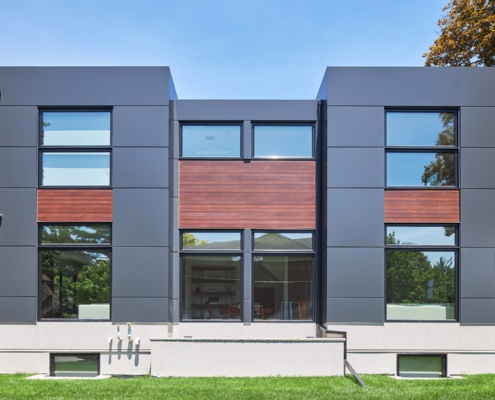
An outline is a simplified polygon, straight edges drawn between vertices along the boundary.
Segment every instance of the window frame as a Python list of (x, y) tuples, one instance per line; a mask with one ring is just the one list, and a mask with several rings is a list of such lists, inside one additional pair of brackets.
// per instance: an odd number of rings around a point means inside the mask
[[(179, 318), (180, 322), (195, 322), (236, 323), (242, 323), (244, 315), (243, 297), (244, 289), (244, 265), (245, 261), (244, 242), (244, 230), (208, 229), (180, 229), (179, 234), (180, 239), (179, 266), (180, 270), (179, 277)], [(239, 266), (239, 293), (241, 309), (239, 319), (218, 319), (184, 318), (185, 308), (185, 263), (184, 256), (198, 256), (213, 257), (217, 256), (221, 257), (226, 256), (240, 257)], [(225, 249), (219, 250), (214, 249), (210, 250), (206, 249), (184, 249), (182, 238), (184, 233), (195, 233), (193, 232), (230, 233), (240, 233), (240, 249), (226, 250)]]
[[(459, 253), (460, 249), (459, 236), (459, 224), (451, 223), (444, 223), (446, 224), (436, 223), (431, 224), (425, 223), (386, 223), (384, 227), (384, 310), (385, 322), (390, 323), (455, 323), (459, 322), (459, 308), (460, 296), (459, 292), (460, 284), (459, 280), (460, 274), (460, 268), (459, 264), (460, 258)], [(448, 251), (454, 253), (454, 318), (442, 320), (406, 319), (389, 319), (387, 314), (388, 296), (387, 261), (387, 253), (396, 251), (411, 252), (437, 252)], [(394, 227), (392, 226), (417, 227), (453, 227), (455, 230), (455, 244), (451, 245), (431, 245), (421, 244), (415, 245), (408, 244), (402, 245), (392, 244), (387, 244), (387, 227)]]
[[(181, 121), (179, 124), (179, 159), (188, 160), (241, 160), (244, 158), (243, 149), (244, 132), (243, 125), (243, 121), (209, 121), (205, 122), (199, 121), (190, 122), (186, 121)], [(239, 126), (239, 156), (226, 156), (222, 157), (220, 156), (184, 156), (183, 153), (184, 146), (183, 139), (183, 126)]]
[[(310, 121), (306, 122), (304, 121), (290, 122), (285, 121), (281, 122), (266, 122), (261, 121), (257, 122), (252, 122), (251, 127), (251, 152), (253, 160), (296, 160), (301, 161), (312, 160), (316, 160), (316, 127), (314, 121)], [(286, 126), (290, 127), (295, 126), (306, 126), (311, 127), (311, 156), (257, 156), (255, 152), (256, 145), (255, 140), (255, 133), (256, 127), (261, 127), (267, 126), (282, 127)]]
[[(46, 223), (38, 223), (38, 246), (37, 250), (38, 270), (38, 280), (37, 284), (38, 290), (37, 308), (38, 312), (38, 321), (54, 321), (59, 322), (63, 321), (72, 322), (105, 322), (112, 321), (112, 287), (113, 269), (112, 246), (112, 238), (113, 232), (111, 223), (96, 222), (94, 223), (82, 222), (66, 223), (48, 222)], [(104, 250), (108, 252), (109, 258), (109, 319), (91, 319), (69, 318), (51, 318), (43, 317), (42, 311), (43, 309), (43, 280), (42, 278), (43, 274), (42, 253), (47, 250), (50, 251), (64, 250), (69, 251), (95, 251)], [(61, 243), (49, 244), (42, 244), (42, 236), (43, 226), (109, 226), (110, 232), (110, 243), (99, 244), (77, 243), (65, 244)]]
[[(386, 189), (438, 190), (455, 190), (460, 187), (459, 144), (459, 109), (453, 108), (384, 108), (385, 156), (384, 162), (385, 168), (385, 175), (384, 180)], [(443, 153), (453, 154), (455, 163), (454, 168), (454, 174), (455, 184), (447, 186), (433, 186), (419, 185), (415, 186), (405, 185), (388, 185), (388, 154), (390, 153), (420, 153), (424, 154)], [(454, 144), (445, 146), (437, 145), (422, 146), (412, 145), (389, 145), (387, 131), (387, 115), (390, 113), (409, 113), (413, 114), (436, 113), (452, 113), (454, 118)]]
[[(315, 248), (316, 230), (273, 230), (253, 229), (251, 232), (251, 251), (249, 255), (251, 259), (251, 299), (252, 301), (251, 306), (252, 308), (251, 321), (255, 323), (302, 323), (315, 322), (316, 314), (316, 300), (317, 278), (316, 264), (317, 256)], [(255, 300), (254, 296), (255, 284), (255, 269), (254, 267), (255, 257), (270, 256), (276, 257), (285, 256), (306, 256), (312, 258), (311, 285), (311, 314), (307, 319), (291, 320), (280, 319), (274, 320), (254, 319), (254, 308)], [(285, 233), (311, 233), (312, 237), (312, 249), (297, 249), (293, 250), (287, 249), (255, 249), (255, 233), (278, 233), (282, 235)]]
[[(99, 189), (112, 187), (112, 181), (113, 159), (112, 155), (113, 137), (113, 108), (94, 107), (74, 108), (62, 108), (39, 108), (38, 119), (38, 187), (44, 189), (50, 189), (54, 188), (61, 189), (97, 188)], [(106, 145), (47, 145), (43, 144), (43, 115), (50, 112), (69, 113), (93, 113), (97, 112), (108, 113), (110, 117), (110, 143)], [(109, 178), (108, 185), (49, 185), (43, 184), (43, 154), (46, 153), (109, 153)]]

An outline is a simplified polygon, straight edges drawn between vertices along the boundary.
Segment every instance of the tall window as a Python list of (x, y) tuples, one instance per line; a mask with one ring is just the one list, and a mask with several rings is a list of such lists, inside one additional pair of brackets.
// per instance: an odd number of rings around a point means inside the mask
[(189, 320), (203, 319), (212, 320), (240, 320), (242, 315), (241, 274), (242, 261), (241, 232), (191, 231), (182, 233), (182, 252), (181, 256), (182, 266), (182, 319)]
[(313, 244), (313, 232), (255, 232), (253, 239), (253, 291), (254, 295), (253, 308), (253, 320), (313, 320), (313, 267), (314, 263)]
[(233, 124), (229, 125), (225, 124), (210, 124), (206, 125), (194, 124), (183, 124), (181, 127), (181, 157), (186, 158), (241, 158), (241, 126)]
[(394, 111), (386, 111), (386, 139), (387, 149), (386, 153), (387, 171), (387, 187), (454, 187), (458, 186), (457, 169), (457, 114), (453, 111)]
[(448, 320), (456, 320), (457, 252), (457, 227), (453, 225), (436, 226), (404, 225), (387, 225), (386, 230), (386, 308), (387, 320), (443, 321)]
[(40, 226), (39, 236), (40, 240), (39, 250), (40, 254), (40, 315), (42, 319), (71, 319), (94, 320), (106, 320), (110, 319), (111, 266), (110, 262), (111, 248), (111, 233), (109, 224), (79, 225), (45, 224)]
[(74, 110), (68, 111), (63, 110), (59, 111), (41, 111), (40, 162), (40, 186), (53, 187), (87, 186), (103, 187), (110, 186), (111, 111), (105, 110)]

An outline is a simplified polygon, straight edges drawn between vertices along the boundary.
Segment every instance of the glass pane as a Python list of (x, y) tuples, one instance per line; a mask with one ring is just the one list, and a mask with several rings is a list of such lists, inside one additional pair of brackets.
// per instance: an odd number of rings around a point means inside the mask
[(455, 154), (447, 152), (438, 153), (430, 152), (413, 153), (395, 152), (387, 152), (387, 186), (456, 186), (455, 165)]
[(454, 113), (448, 112), (387, 112), (386, 116), (387, 142), (387, 146), (455, 146)]
[(311, 232), (287, 233), (272, 233), (260, 232), (254, 234), (254, 250), (313, 250), (313, 236)]
[(433, 356), (399, 356), (399, 376), (403, 377), (424, 378), (437, 378), (445, 376), (443, 356), (431, 355)]
[(269, 157), (273, 158), (292, 157), (300, 157), (309, 158), (313, 157), (313, 126), (294, 126), (254, 126), (254, 157)]
[(455, 320), (455, 251), (406, 251), (394, 250), (386, 252), (387, 273), (387, 320)]
[(454, 226), (387, 226), (386, 230), (387, 236), (387, 244), (398, 245), (456, 245), (456, 230)]
[(182, 157), (236, 157), (240, 157), (241, 141), (241, 127), (238, 125), (182, 125)]
[(99, 355), (55, 355), (53, 358), (53, 368), (54, 376), (63, 377), (94, 377), (98, 375)]
[(87, 152), (77, 153), (55, 152), (57, 153), (44, 152), (42, 155), (42, 186), (110, 186), (110, 152)]
[(62, 225), (42, 225), (42, 235), (41, 244), (89, 244), (110, 244), (110, 225), (86, 225), (82, 226)]
[(183, 255), (183, 287), (182, 296), (183, 309), (182, 319), (213, 319), (240, 320), (242, 308), (241, 287), (241, 263), (242, 257), (238, 255), (226, 256), (193, 256)]
[(261, 256), (253, 256), (254, 296), (253, 313), (254, 319), (267, 320), (309, 320), (313, 319), (312, 294), (312, 284), (313, 256)]
[(182, 235), (182, 241), (183, 249), (188, 250), (241, 250), (241, 234), (238, 232), (184, 232)]
[(42, 136), (42, 145), (73, 146), (89, 146), (110, 145), (110, 135), (111, 113), (108, 111), (103, 112), (99, 111), (93, 112), (43, 112), (42, 117), (43, 117), (42, 126), (43, 131)]
[(110, 251), (106, 250), (42, 250), (42, 318), (97, 319), (110, 319)]

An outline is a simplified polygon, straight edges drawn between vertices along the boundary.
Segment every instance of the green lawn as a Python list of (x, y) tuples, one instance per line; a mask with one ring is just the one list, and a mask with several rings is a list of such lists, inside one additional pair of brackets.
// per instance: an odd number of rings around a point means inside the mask
[(368, 389), (364, 389), (356, 383), (352, 377), (308, 378), (163, 378), (138, 377), (127, 379), (114, 378), (102, 380), (26, 380), (24, 375), (0, 375), (0, 399), (120, 399), (195, 399), (253, 399), (257, 400), (268, 399), (395, 399), (447, 399), (451, 400), (462, 399), (495, 399), (495, 375), (483, 375), (469, 376), (462, 379), (422, 380), (397, 380), (382, 376), (363, 376)]

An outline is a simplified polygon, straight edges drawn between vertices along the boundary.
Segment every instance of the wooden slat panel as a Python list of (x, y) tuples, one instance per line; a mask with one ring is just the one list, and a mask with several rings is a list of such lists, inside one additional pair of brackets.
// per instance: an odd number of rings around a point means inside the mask
[(385, 192), (385, 223), (458, 223), (460, 220), (459, 205), (459, 190), (389, 190)]
[(213, 161), (181, 160), (179, 164), (179, 227), (185, 229), (240, 229), (244, 228), (261, 229), (314, 229), (316, 222), (316, 182), (314, 161), (253, 161), (248, 163), (241, 161)]
[(38, 222), (111, 222), (113, 214), (112, 193), (112, 189), (40, 189), (38, 192)]

